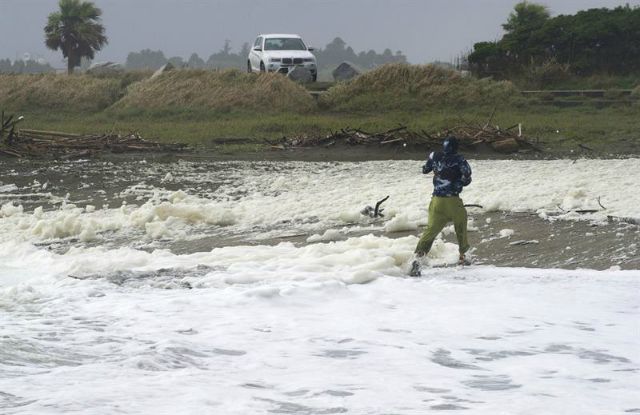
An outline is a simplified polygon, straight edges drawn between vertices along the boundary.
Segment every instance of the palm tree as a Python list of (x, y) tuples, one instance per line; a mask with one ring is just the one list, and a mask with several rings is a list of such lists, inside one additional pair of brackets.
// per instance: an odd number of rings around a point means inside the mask
[(100, 50), (108, 41), (104, 34), (105, 30), (100, 21), (102, 11), (90, 2), (82, 0), (59, 0), (59, 11), (54, 12), (49, 15), (47, 24), (44, 29), (45, 33), (45, 45), (54, 51), (60, 49), (67, 61), (68, 74), (72, 74), (75, 67), (80, 65), (82, 56), (93, 60), (96, 51)]

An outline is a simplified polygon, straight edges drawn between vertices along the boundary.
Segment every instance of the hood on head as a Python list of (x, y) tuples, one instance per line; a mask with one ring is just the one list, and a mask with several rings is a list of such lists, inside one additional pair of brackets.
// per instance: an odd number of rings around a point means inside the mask
[(458, 143), (459, 145), (457, 138), (450, 136), (445, 139), (443, 143), (443, 147), (445, 155), (446, 154), (454, 154), (457, 152), (458, 148)]

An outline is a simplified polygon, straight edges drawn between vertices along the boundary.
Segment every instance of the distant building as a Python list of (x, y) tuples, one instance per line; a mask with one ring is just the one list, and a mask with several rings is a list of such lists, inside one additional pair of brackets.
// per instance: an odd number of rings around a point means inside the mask
[(333, 70), (332, 75), (335, 81), (345, 81), (350, 80), (356, 77), (365, 71), (360, 68), (351, 62), (345, 61)]

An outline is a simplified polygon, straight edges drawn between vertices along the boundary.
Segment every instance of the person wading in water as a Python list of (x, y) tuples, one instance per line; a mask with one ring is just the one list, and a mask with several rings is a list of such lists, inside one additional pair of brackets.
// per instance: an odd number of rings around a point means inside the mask
[(459, 195), (463, 188), (471, 183), (471, 168), (463, 156), (457, 153), (458, 147), (458, 140), (454, 137), (447, 137), (443, 143), (443, 152), (432, 152), (422, 170), (423, 174), (434, 173), (433, 183), (434, 189), (429, 208), (428, 224), (416, 247), (415, 253), (418, 258), (413, 261), (410, 273), (411, 276), (420, 276), (420, 265), (418, 259), (425, 256), (430, 250), (435, 239), (447, 223), (453, 221), (459, 248), (459, 264), (466, 264), (465, 255), (469, 248), (467, 237), (467, 212)]

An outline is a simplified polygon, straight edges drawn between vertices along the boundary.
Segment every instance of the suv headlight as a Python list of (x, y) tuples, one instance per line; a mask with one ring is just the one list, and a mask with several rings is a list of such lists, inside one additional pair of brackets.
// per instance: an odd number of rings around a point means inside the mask
[(281, 58), (270, 58), (270, 62), (281, 62)]
[(304, 57), (303, 62), (314, 62), (314, 59), (310, 58), (305, 58)]

